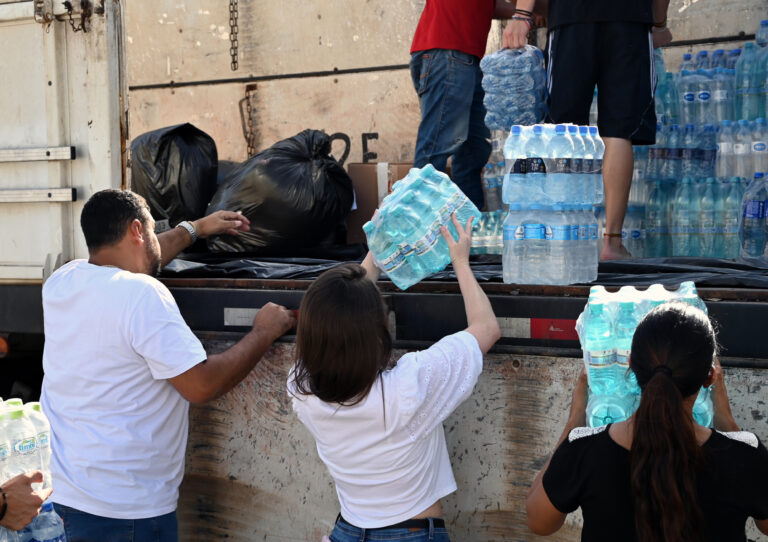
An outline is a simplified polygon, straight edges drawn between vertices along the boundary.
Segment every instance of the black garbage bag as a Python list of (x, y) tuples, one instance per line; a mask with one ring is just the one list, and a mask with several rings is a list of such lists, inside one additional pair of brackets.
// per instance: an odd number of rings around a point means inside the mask
[(353, 197), (352, 182), (340, 163), (330, 155), (332, 138), (323, 132), (314, 130), (305, 130), (295, 136), (281, 141), (237, 166), (219, 187), (208, 208), (208, 214), (221, 210), (241, 211), (251, 222), (249, 232), (242, 232), (237, 236), (225, 235), (209, 237), (208, 248), (215, 252), (257, 252), (272, 248), (298, 248), (311, 247), (329, 243), (341, 226), (352, 205)]
[(132, 159), (131, 178), (132, 190), (146, 199), (155, 221), (168, 220), (172, 226), (185, 219), (193, 220), (204, 216), (206, 208), (217, 188), (217, 169), (218, 159), (216, 145), (211, 137), (191, 124), (185, 123), (148, 132), (136, 137), (131, 144), (131, 155)]

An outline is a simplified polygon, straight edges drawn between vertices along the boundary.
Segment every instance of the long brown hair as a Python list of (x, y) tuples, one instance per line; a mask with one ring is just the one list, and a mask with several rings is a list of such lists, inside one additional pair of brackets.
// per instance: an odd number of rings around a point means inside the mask
[(326, 402), (348, 406), (362, 402), (381, 373), (388, 366), (392, 345), (384, 304), (376, 285), (366, 277), (364, 268), (356, 264), (344, 264), (324, 272), (307, 290), (300, 306), (297, 328), (295, 371), (294, 376), (297, 392), (306, 395), (311, 394)]
[(715, 332), (707, 316), (699, 309), (680, 303), (669, 303), (655, 308), (640, 322), (633, 337), (630, 363), (642, 391), (640, 404), (634, 416), (634, 434), (631, 449), (631, 478), (637, 539), (642, 542), (702, 541), (702, 513), (697, 503), (696, 488), (696, 469), (701, 460), (701, 450), (697, 442), (692, 415), (683, 404), (684, 399), (698, 393), (709, 373), (717, 348)]

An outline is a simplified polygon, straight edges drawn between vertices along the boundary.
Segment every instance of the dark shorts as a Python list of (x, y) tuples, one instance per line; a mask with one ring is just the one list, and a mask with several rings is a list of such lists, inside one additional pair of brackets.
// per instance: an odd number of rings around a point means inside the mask
[(655, 143), (656, 123), (654, 97), (656, 82), (650, 26), (642, 23), (616, 22), (566, 24), (549, 32), (547, 52), (548, 61), (549, 119), (555, 123), (588, 124), (594, 86), (598, 86), (598, 127), (601, 137), (612, 137), (632, 140), (633, 144), (651, 144)]

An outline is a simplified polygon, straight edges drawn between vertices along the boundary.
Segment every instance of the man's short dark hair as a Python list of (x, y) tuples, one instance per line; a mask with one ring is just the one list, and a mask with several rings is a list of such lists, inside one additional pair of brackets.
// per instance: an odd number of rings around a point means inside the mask
[(132, 221), (137, 219), (146, 227), (149, 214), (149, 208), (144, 198), (130, 191), (107, 189), (94, 193), (83, 207), (80, 220), (81, 225), (89, 251), (94, 251), (100, 248), (118, 243), (124, 236), (129, 225)]

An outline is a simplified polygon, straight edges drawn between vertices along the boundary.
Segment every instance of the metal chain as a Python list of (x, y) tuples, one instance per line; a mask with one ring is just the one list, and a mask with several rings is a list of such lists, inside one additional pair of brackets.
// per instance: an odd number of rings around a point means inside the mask
[(81, 8), (80, 23), (76, 25), (72, 15), (74, 10), (70, 1), (64, 1), (63, 3), (68, 15), (68, 21), (74, 33), (82, 30), (85, 34), (88, 31), (87, 24), (92, 12), (90, 2), (87, 0), (81, 0), (80, 4)]
[(229, 4), (230, 42), (231, 70), (235, 71), (239, 69), (238, 54), (238, 0), (230, 0)]
[(252, 97), (254, 93), (251, 87), (246, 90), (246, 106), (247, 128), (247, 152), (249, 157), (256, 155), (255, 142), (255, 136), (253, 126), (254, 123), (252, 107)]

